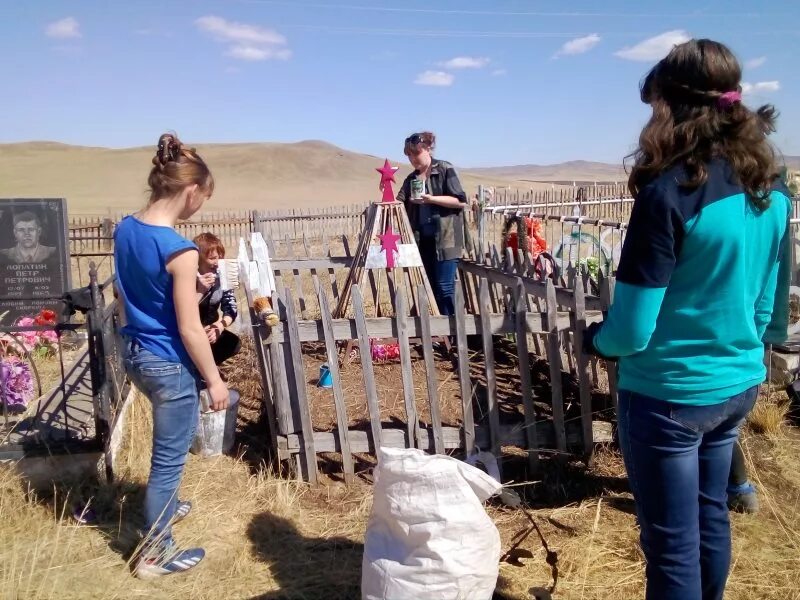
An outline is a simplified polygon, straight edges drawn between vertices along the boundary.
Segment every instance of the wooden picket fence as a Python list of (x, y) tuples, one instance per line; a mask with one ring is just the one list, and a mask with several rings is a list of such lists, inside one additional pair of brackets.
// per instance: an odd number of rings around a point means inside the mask
[[(272, 267), (279, 290), (273, 297), (281, 322), (270, 330), (251, 312), (272, 447), (279, 462), (293, 462), (305, 480), (316, 482), (321, 464), (330, 465), (329, 455), (333, 453), (346, 482), (355, 478), (356, 454), (374, 455), (378, 446), (420, 448), (434, 453), (457, 452), (468, 454), (478, 447), (501, 454), (504, 447), (514, 446), (527, 452), (529, 469), (535, 470), (541, 455), (591, 457), (594, 442), (611, 440), (611, 419), (616, 396), (616, 375), (613, 364), (605, 367), (582, 352), (582, 334), (587, 324), (601, 319), (613, 292), (613, 278), (602, 279), (600, 296), (585, 294), (587, 280), (574, 273), (565, 281), (537, 280), (530, 257), (506, 255), (501, 263), (478, 254), (460, 264), (455, 316), (430, 316), (425, 295), (416, 294), (417, 311), (403, 293), (392, 294), (389, 279), (365, 290), (353, 287), (353, 315), (336, 320), (331, 315), (353, 257), (296, 252), (296, 245), (272, 241)], [(387, 418), (387, 406), (379, 400), (387, 394), (376, 384), (376, 369), (388, 368), (372, 360), (372, 340), (395, 340), (400, 348), (395, 388), (402, 386), (402, 417)], [(444, 337), (454, 340), (453, 372), (460, 398), (457, 419), (442, 420), (442, 399), (437, 392), (442, 365), (433, 342)], [(515, 380), (503, 380), (504, 402), (499, 402), (496, 347), (503, 340), (513, 348)], [(550, 403), (533, 396), (530, 363), (547, 358), (551, 391)], [(314, 377), (317, 365), (325, 359), (331, 373), (332, 389), (321, 394)], [(372, 316), (379, 295), (391, 302), (390, 318)], [(365, 403), (367, 418), (354, 424), (351, 407)], [(578, 389), (569, 403), (565, 402), (564, 378)], [(607, 387), (605, 401), (596, 406), (592, 397), (600, 386)], [(334, 426), (317, 417), (334, 411)], [(356, 361), (345, 350), (352, 346), (358, 349)], [(507, 388), (519, 391), (509, 399)]]

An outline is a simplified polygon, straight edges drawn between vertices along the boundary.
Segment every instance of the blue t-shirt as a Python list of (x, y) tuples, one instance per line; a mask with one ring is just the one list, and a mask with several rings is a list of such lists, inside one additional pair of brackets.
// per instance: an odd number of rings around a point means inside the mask
[(173, 295), (173, 279), (166, 269), (167, 262), (176, 254), (197, 247), (170, 227), (146, 224), (132, 216), (127, 216), (117, 226), (114, 235), (114, 250), (119, 296), (124, 305), (126, 324), (122, 330), (123, 334), (138, 341), (145, 349), (166, 360), (181, 363), (189, 367), (193, 364), (185, 348), (179, 333)]
[(668, 171), (641, 190), (635, 200), (617, 274), (614, 299), (605, 322), (593, 341), (597, 350), (606, 356), (619, 357), (619, 388), (670, 402), (697, 405), (717, 404), (765, 380), (764, 343), (778, 343), (786, 340), (788, 320), (788, 292), (791, 261), (789, 223), (792, 208), (788, 190), (778, 181), (771, 192), (769, 208), (757, 210), (734, 178), (730, 164), (716, 159), (708, 165), (708, 182), (693, 191), (680, 185), (689, 178), (681, 166)]

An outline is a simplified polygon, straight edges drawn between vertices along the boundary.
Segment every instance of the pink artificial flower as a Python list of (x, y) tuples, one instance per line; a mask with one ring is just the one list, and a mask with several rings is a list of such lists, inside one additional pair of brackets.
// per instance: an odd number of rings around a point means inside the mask
[(58, 338), (56, 332), (53, 330), (48, 330), (46, 331), (38, 332), (43, 340), (47, 342), (51, 345), (56, 345)]

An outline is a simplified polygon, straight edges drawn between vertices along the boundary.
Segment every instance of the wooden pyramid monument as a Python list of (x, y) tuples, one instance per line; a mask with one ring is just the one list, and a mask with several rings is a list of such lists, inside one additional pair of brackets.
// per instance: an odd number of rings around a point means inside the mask
[[(352, 285), (357, 284), (362, 291), (368, 277), (374, 298), (374, 316), (393, 316), (396, 307), (394, 302), (396, 293), (404, 293), (409, 302), (411, 315), (419, 315), (419, 294), (426, 294), (430, 313), (435, 316), (439, 315), (438, 307), (419, 252), (404, 204), (395, 200), (393, 186), (396, 169), (385, 159), (384, 167), (375, 169), (381, 174), (380, 188), (383, 193), (381, 202), (372, 202), (367, 210), (365, 226), (361, 233), (348, 276), (343, 287), (338, 304), (334, 313), (334, 318), (344, 318), (351, 302)], [(388, 314), (387, 305), (382, 300), (384, 274), (392, 313)]]

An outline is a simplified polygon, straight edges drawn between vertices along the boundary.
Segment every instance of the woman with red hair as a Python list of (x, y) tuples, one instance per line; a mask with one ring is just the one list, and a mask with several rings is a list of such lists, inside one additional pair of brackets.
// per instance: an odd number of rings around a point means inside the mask
[(206, 232), (198, 235), (193, 241), (199, 250), (198, 288), (200, 317), (208, 338), (216, 364), (221, 364), (239, 352), (241, 347), (240, 338), (228, 329), (238, 317), (237, 303), (233, 289), (222, 290), (218, 271), (219, 261), (225, 258), (225, 248), (220, 239), (212, 233)]

